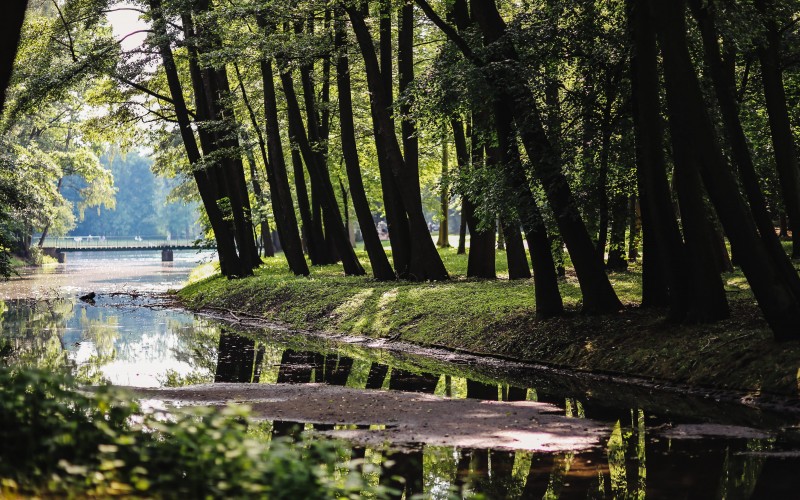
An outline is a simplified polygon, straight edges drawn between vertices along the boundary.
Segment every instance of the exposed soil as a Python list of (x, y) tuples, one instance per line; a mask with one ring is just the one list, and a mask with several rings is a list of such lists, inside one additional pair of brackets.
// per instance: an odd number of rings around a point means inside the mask
[(390, 441), (393, 446), (411, 446), (421, 443), (431, 445), (554, 452), (586, 449), (600, 444), (610, 431), (607, 426), (591, 420), (565, 417), (563, 411), (550, 404), (530, 401), (509, 402), (481, 401), (473, 399), (451, 399), (425, 394), (394, 391), (362, 390), (319, 384), (240, 384), (219, 383), (171, 389), (134, 389), (135, 393), (142, 398), (163, 401), (176, 406), (196, 405), (223, 406), (228, 403), (245, 404), (251, 408), (255, 418), (321, 424), (353, 424), (372, 428), (328, 430), (322, 433), (335, 437), (344, 438), (365, 445), (381, 445)]

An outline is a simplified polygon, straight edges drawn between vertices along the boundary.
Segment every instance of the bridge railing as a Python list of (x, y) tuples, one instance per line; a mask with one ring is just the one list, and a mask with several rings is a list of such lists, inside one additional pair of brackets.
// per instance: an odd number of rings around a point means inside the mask
[(73, 236), (71, 237), (64, 237), (46, 238), (43, 247), (70, 250), (93, 249), (139, 249), (173, 247), (194, 247), (197, 239), (178, 239), (152, 238), (122, 237), (82, 236)]

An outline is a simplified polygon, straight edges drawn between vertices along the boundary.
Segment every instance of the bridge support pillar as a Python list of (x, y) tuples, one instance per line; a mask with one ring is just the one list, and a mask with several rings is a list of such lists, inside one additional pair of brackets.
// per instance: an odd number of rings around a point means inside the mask
[(162, 259), (161, 257), (162, 262), (172, 262), (174, 257), (173, 254), (173, 250), (168, 248), (164, 248), (161, 253), (162, 257)]
[(66, 252), (63, 252), (57, 251), (55, 256), (57, 260), (58, 263), (62, 263), (62, 264), (67, 262), (67, 256)]

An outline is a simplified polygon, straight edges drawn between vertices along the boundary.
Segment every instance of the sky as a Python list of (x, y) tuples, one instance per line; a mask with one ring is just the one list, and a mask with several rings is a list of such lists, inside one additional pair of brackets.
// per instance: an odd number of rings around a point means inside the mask
[(114, 36), (117, 40), (123, 40), (121, 45), (123, 50), (127, 51), (135, 49), (141, 46), (146, 36), (146, 33), (137, 33), (131, 36), (130, 34), (140, 30), (148, 29), (148, 24), (140, 19), (141, 14), (138, 11), (132, 10), (133, 5), (129, 3), (123, 2), (114, 8), (114, 12), (109, 12), (107, 16), (112, 28)]

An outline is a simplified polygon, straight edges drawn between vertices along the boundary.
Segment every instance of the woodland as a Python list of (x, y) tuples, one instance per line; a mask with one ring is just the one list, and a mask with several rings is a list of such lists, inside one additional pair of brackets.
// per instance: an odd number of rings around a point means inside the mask
[[(431, 234), (431, 212), (439, 225), (438, 246), (450, 246), (449, 231), (459, 232), (459, 252), (468, 252), (467, 278), (497, 279), (496, 252), (506, 253), (509, 280), (532, 279), (537, 317), (558, 317), (565, 311), (558, 282), (566, 274), (577, 277), (583, 314), (615, 313), (623, 308), (608, 272), (624, 272), (630, 261), (641, 261), (641, 308), (664, 308), (675, 323), (713, 322), (731, 315), (721, 274), (740, 268), (776, 341), (800, 338), (800, 278), (791, 259), (800, 257), (800, 238), (791, 238), (800, 220), (800, 177), (796, 149), (798, 83), (798, 4), (792, 0), (714, 1), (478, 0), (416, 1), (88, 0), (32, 0), (5, 7), (0, 84), (5, 88), (1, 177), (4, 249), (31, 247), (33, 234), (61, 231), (76, 222), (59, 189), (64, 176), (81, 175), (86, 183), (77, 206), (84, 208), (113, 205), (113, 178), (97, 159), (104, 148), (148, 146), (160, 173), (181, 179), (180, 195), (201, 202), (206, 233), (215, 243), (223, 276), (246, 278), (279, 248), (291, 273), (312, 276), (316, 267), (339, 262), (346, 276), (370, 275), (377, 281), (443, 282), (451, 278)], [(124, 11), (139, 17), (140, 28), (120, 36), (110, 27), (105, 14)], [(347, 227), (357, 221), (366, 254), (356, 254)], [(375, 222), (385, 219), (391, 251), (387, 252)], [(452, 211), (460, 213), (461, 228), (447, 227)], [(141, 37), (142, 44), (125, 44), (130, 37)]]

